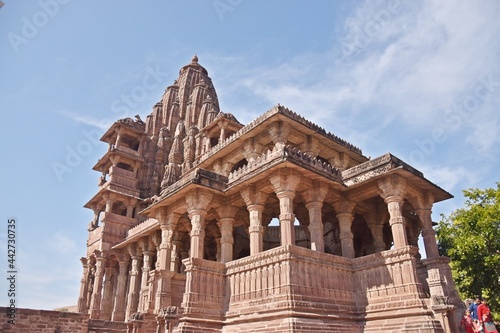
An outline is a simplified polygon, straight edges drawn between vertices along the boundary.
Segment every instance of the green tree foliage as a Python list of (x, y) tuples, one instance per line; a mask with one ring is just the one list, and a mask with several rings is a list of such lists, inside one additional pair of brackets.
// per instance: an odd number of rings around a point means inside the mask
[(453, 277), (460, 295), (463, 299), (481, 296), (488, 299), (490, 307), (494, 315), (495, 320), (500, 320), (500, 183), (497, 183), (497, 188), (477, 189), (470, 189), (462, 191), (466, 199), (465, 207), (452, 212), (449, 217), (443, 215), (436, 230), (440, 254), (450, 258)]

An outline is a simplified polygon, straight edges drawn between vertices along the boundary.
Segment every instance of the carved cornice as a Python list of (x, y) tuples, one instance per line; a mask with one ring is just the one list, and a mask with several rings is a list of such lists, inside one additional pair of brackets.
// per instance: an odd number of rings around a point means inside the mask
[(423, 174), (398, 158), (389, 153), (353, 167), (342, 172), (342, 175), (345, 185), (352, 186), (366, 181), (373, 178), (389, 172), (389, 171), (400, 168), (406, 170), (419, 177), (423, 178)]

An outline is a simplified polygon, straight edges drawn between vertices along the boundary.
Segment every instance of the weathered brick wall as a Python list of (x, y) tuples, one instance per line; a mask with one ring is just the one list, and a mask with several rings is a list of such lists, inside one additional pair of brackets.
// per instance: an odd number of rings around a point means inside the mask
[(0, 332), (3, 333), (88, 333), (88, 315), (86, 314), (54, 311), (26, 309), (16, 309), (15, 318), (15, 326), (8, 322), (13, 319), (9, 315), (9, 308), (4, 307), (0, 307)]

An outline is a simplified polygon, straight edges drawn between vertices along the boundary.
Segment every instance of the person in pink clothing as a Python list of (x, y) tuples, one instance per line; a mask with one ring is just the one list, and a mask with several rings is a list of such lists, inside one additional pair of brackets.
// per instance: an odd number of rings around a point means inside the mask
[(473, 320), (471, 316), (470, 315), (470, 311), (468, 310), (466, 310), (463, 317), (462, 318), (460, 324), (465, 329), (466, 333), (475, 333), (476, 331), (474, 327)]
[(484, 324), (484, 322), (491, 322), (492, 320), (490, 309), (489, 309), (487, 301), (484, 298), (479, 306), (478, 305), (477, 311), (478, 319), (481, 324)]
[(497, 333), (497, 331), (493, 322), (492, 319), (491, 313), (486, 300), (483, 300), (481, 304), (479, 305), (477, 309), (477, 313), (479, 321), (483, 328), (483, 332), (488, 333)]

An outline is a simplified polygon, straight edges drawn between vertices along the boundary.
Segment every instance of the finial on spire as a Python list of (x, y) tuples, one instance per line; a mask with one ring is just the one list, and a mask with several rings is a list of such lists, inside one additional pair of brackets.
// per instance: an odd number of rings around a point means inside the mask
[(198, 63), (198, 58), (196, 54), (195, 54), (192, 59), (192, 63)]

